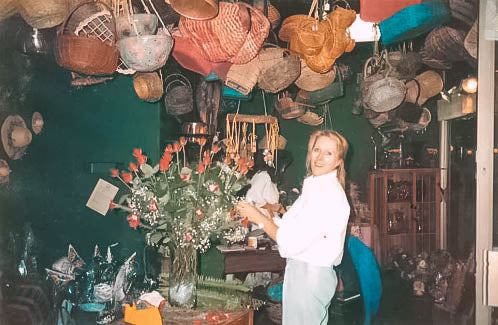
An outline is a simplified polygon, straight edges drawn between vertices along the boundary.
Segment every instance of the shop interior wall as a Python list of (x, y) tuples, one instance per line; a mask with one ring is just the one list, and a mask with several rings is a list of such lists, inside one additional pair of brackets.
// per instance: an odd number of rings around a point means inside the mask
[[(9, 232), (20, 231), (24, 223), (31, 222), (38, 244), (40, 263), (45, 267), (66, 253), (68, 244), (72, 243), (83, 258), (89, 258), (96, 243), (101, 247), (117, 242), (121, 245), (115, 250), (122, 258), (136, 251), (140, 257), (143, 243), (142, 236), (128, 226), (124, 214), (112, 211), (104, 217), (84, 206), (98, 179), (102, 178), (117, 185), (117, 181), (109, 177), (109, 167), (121, 162), (124, 168), (131, 159), (131, 150), (136, 147), (141, 147), (152, 162), (156, 163), (164, 144), (177, 139), (178, 121), (164, 113), (164, 106), (160, 103), (151, 104), (139, 100), (134, 93), (131, 76), (118, 75), (114, 79), (103, 84), (79, 88), (70, 87), (70, 73), (60, 68), (49, 58), (26, 56), (20, 54), (14, 49), (3, 45), (1, 51), (3, 90), (1, 111), (21, 115), (29, 122), (33, 111), (41, 112), (45, 120), (45, 126), (41, 134), (34, 136), (25, 156), (21, 160), (10, 161), (12, 172), (9, 185), (0, 187), (0, 209), (1, 243), (6, 243)], [(366, 177), (373, 164), (374, 149), (369, 137), (375, 132), (367, 120), (351, 113), (356, 88), (355, 79), (345, 81), (345, 96), (334, 100), (330, 104), (332, 127), (346, 137), (350, 145), (346, 166), (350, 180), (357, 182), (364, 193), (365, 201), (367, 189)], [(281, 120), (280, 125), (281, 134), (289, 141), (286, 149), (292, 153), (294, 161), (286, 171), (285, 182), (299, 186), (304, 178), (306, 149), (309, 134), (320, 127), (311, 127), (292, 120)], [(358, 45), (352, 53), (344, 55), (340, 62), (350, 67), (352, 76), (361, 71), (364, 60), (370, 55), (372, 44)], [(241, 102), (240, 113), (265, 114), (262, 92), (256, 91), (252, 101)], [(427, 132), (422, 135), (428, 145), (437, 146), (437, 124), (433, 122)], [(268, 94), (265, 98), (268, 114), (273, 114), (274, 96)], [(209, 260), (200, 263), (204, 273), (209, 273)], [(13, 83), (16, 89), (14, 95), (5, 93), (10, 89)], [(122, 187), (118, 196), (126, 192)], [(94, 172), (89, 172), (92, 162)], [(8, 35), (3, 34), (2, 39), (7, 39)], [(263, 134), (260, 127), (259, 136)]]

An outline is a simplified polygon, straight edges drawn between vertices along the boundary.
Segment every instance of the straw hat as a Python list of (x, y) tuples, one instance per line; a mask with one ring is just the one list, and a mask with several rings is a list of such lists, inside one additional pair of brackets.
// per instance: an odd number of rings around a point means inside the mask
[(44, 125), (44, 121), (42, 116), (41, 113), (37, 112), (34, 112), (32, 116), (31, 123), (31, 127), (33, 132), (37, 135), (42, 131)]
[(24, 153), (27, 147), (31, 142), (32, 138), (32, 134), (28, 128), (27, 130), (26, 124), (22, 117), (18, 115), (9, 115), (3, 122), (1, 128), (1, 136), (3, 147), (8, 156), (13, 160), (20, 159)]
[(10, 171), (8, 164), (4, 159), (0, 159), (0, 184), (3, 184), (8, 182), (9, 181), (9, 177)]
[[(418, 82), (420, 86), (420, 95), (417, 104), (421, 106), (430, 98), (440, 93), (443, 89), (443, 81), (439, 73), (431, 70), (428, 70), (416, 76), (415, 78)], [(416, 82), (411, 80), (406, 83), (407, 89), (405, 100), (407, 102), (414, 103), (417, 99), (419, 88)]]

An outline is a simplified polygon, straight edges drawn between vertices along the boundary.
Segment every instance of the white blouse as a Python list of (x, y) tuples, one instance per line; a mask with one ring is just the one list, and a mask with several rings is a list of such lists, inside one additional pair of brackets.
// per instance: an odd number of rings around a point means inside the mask
[(337, 178), (337, 171), (319, 176), (310, 176), (305, 179), (303, 184), (302, 193), (289, 210), (284, 214), (282, 219), (276, 221), (278, 227), (276, 239), (281, 257), (294, 259), (309, 263), (313, 265), (329, 267), (333, 265), (339, 265), (342, 259), (345, 235), (350, 212), (350, 207), (343, 189)]

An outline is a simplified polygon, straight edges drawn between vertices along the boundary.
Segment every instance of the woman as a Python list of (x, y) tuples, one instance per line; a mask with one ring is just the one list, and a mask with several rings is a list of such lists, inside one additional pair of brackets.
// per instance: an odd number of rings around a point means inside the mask
[(346, 139), (337, 132), (329, 130), (321, 130), (313, 133), (310, 137), (306, 162), (308, 175), (303, 184), (302, 194), (277, 223), (260, 213), (258, 209), (246, 202), (239, 202), (236, 207), (239, 214), (255, 223), (277, 242), (281, 256), (287, 259), (283, 288), (283, 325), (328, 324), (328, 309), (337, 284), (337, 279), (333, 266), (340, 264), (343, 253), (344, 241), (350, 209), (344, 190), (345, 180), (344, 158), (348, 147)]

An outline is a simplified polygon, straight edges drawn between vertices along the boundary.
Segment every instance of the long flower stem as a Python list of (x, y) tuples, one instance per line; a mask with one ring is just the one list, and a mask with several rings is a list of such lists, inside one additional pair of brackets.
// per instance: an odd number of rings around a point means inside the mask
[(128, 187), (129, 190), (132, 191), (132, 188), (119, 176), (115, 176), (127, 187)]

